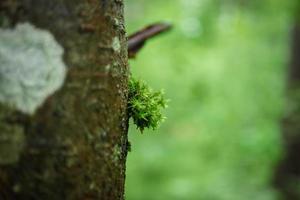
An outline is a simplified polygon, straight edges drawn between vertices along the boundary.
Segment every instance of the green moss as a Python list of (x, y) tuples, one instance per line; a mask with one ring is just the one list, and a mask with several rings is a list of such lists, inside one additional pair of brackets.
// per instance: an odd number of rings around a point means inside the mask
[(129, 94), (128, 109), (129, 117), (133, 117), (132, 118), (138, 130), (139, 129), (142, 133), (145, 128), (152, 128), (154, 131), (164, 119), (162, 113), (162, 109), (167, 107), (167, 102), (163, 95), (163, 91), (155, 92), (144, 82), (130, 78), (129, 83)]
[(118, 165), (120, 162), (121, 157), (122, 153), (122, 148), (117, 144), (113, 147), (112, 160), (115, 165)]
[(25, 140), (24, 129), (21, 125), (12, 121), (15, 117), (14, 114), (14, 109), (12, 109), (2, 104), (0, 104), (0, 165), (4, 165), (17, 163), (18, 162), (26, 142)]
[(4, 13), (0, 13), (0, 27), (3, 28), (9, 27), (10, 21), (5, 15), (2, 14)]

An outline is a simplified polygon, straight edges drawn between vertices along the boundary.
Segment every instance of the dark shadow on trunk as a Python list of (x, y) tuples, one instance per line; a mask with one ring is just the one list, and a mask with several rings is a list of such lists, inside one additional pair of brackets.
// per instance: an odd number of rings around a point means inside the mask
[(289, 69), (289, 73), (287, 87), (287, 94), (285, 110), (286, 110), (281, 126), (284, 149), (284, 156), (278, 165), (278, 167), (275, 173), (274, 183), (276, 187), (280, 193), (283, 199), (288, 200), (300, 200), (300, 23), (296, 22), (292, 31), (292, 38), (291, 40), (292, 44), (291, 55), (292, 55)]

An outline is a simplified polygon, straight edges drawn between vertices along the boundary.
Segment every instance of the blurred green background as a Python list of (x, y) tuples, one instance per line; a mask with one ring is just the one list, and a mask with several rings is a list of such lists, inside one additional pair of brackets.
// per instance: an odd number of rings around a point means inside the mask
[(135, 59), (130, 61), (132, 75), (144, 80), (153, 88), (157, 90), (164, 89), (167, 98), (171, 100), (165, 114), (168, 118), (157, 131), (145, 131), (142, 136), (131, 123), (129, 138), (133, 150), (128, 154), (126, 182), (126, 200), (133, 200), (271, 200), (279, 199), (271, 184), (275, 167), (282, 154), (280, 123), (283, 107), (286, 70), (289, 60), (289, 33), (292, 23), (289, 9), (292, 5), (292, 1), (274, 0), (151, 0), (125, 0), (125, 8), (127, 31), (131, 33), (153, 22), (166, 21), (174, 24), (174, 30), (148, 42)]

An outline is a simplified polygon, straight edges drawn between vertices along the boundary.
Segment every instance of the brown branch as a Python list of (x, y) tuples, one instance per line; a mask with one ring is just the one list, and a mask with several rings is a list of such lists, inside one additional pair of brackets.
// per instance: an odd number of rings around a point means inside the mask
[(173, 27), (169, 24), (165, 23), (155, 23), (144, 28), (139, 31), (136, 32), (128, 37), (128, 54), (129, 58), (134, 58), (135, 56), (140, 50), (144, 45), (147, 40), (154, 37), (171, 29)]

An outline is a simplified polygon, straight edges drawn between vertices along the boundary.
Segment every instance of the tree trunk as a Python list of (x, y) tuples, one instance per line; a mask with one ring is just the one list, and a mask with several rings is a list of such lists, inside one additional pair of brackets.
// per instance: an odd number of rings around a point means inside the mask
[(124, 199), (125, 164), (128, 144), (127, 137), (128, 121), (127, 112), (127, 80), (128, 76), (127, 59), (127, 43), (125, 35), (123, 16), (123, 0), (118, 0), (0, 0), (0, 20), (2, 29), (12, 28), (19, 24), (26, 22), (40, 29), (49, 31), (64, 50), (64, 62), (67, 67), (67, 75), (63, 86), (56, 93), (52, 95), (31, 115), (25, 114), (2, 103), (0, 111), (0, 200), (26, 199), (33, 200), (83, 200), (94, 199), (109, 200)]
[[(300, 180), (300, 161), (299, 157), (300, 147), (300, 17), (296, 17), (296, 18), (292, 32), (292, 36), (291, 61), (289, 69), (289, 73), (287, 87), (286, 112), (282, 124), (282, 131), (283, 141), (285, 153), (283, 160), (279, 164), (275, 176), (275, 185), (281, 193), (283, 199), (292, 200), (300, 200), (300, 192), (299, 188)], [(300, 3), (298, 7), (300, 10)], [(299, 13), (295, 12), (299, 15)]]

